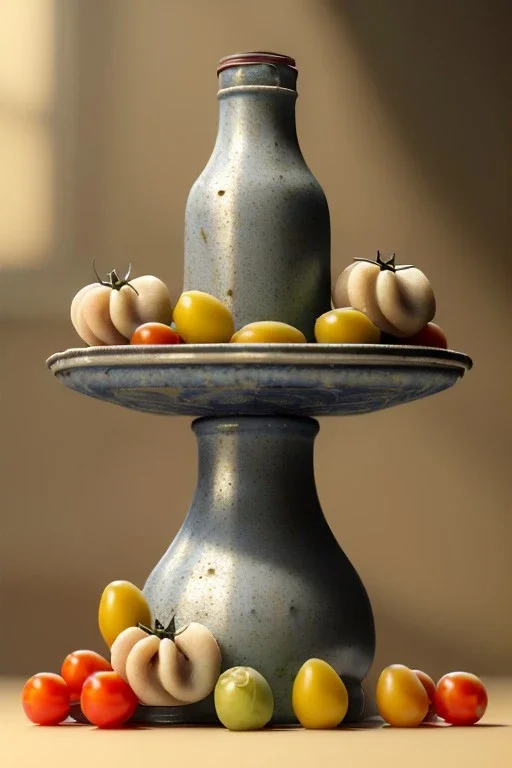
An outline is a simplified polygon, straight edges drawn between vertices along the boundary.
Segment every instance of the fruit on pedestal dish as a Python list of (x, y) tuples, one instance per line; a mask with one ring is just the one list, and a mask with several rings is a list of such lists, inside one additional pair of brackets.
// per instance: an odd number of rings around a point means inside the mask
[[(199, 290), (188, 290), (182, 293), (173, 311), (168, 287), (158, 278), (150, 275), (130, 279), (131, 266), (123, 278), (113, 269), (103, 281), (92, 263), (98, 281), (87, 285), (76, 294), (71, 305), (71, 320), (78, 334), (88, 345), (156, 345), (237, 343), (242, 344), (308, 343), (304, 334), (296, 328), (278, 320), (256, 320), (235, 331), (233, 317), (227, 306), (215, 296)], [(333, 289), (333, 308), (315, 320), (315, 339), (318, 343), (333, 344), (396, 343), (447, 348), (446, 338), (440, 327), (431, 322), (435, 314), (436, 302), (430, 283), (424, 273), (412, 265), (396, 265), (394, 254), (386, 258), (378, 250), (376, 260), (357, 259), (341, 273)]]
[(70, 311), (72, 323), (80, 337), (89, 345), (109, 345), (126, 344), (137, 327), (147, 322), (159, 322), (170, 325), (172, 317), (172, 307), (168, 287), (158, 278), (150, 275), (146, 275), (130, 280), (131, 266), (126, 275), (121, 279), (114, 269), (107, 276), (107, 280), (102, 280), (95, 271), (97, 281), (82, 288), (73, 298)]
[(328, 311), (318, 318), (315, 324), (315, 338), (318, 343), (331, 343), (340, 344), (344, 343), (361, 344), (377, 344), (380, 340), (381, 332), (364, 313), (354, 308), (341, 308)]
[(234, 332), (234, 325), (232, 316), (228, 308), (216, 297), (201, 291), (192, 290), (182, 293), (177, 302), (173, 314), (173, 322), (177, 332), (186, 343), (194, 344), (211, 343), (226, 343), (230, 341)]
[(342, 272), (335, 284), (332, 297), (335, 308), (352, 307), (361, 311), (382, 331), (397, 337), (408, 337), (416, 333), (434, 318), (436, 309), (434, 293), (428, 279), (421, 270), (412, 265), (397, 265), (395, 261), (396, 257), (394, 253), (385, 259), (378, 250), (376, 260), (357, 259)]
[(446, 349), (448, 348), (448, 344), (446, 336), (443, 330), (435, 323), (429, 322), (413, 336), (395, 340), (399, 343), (409, 345), (432, 347)]
[(289, 324), (277, 321), (257, 321), (248, 324), (239, 329), (231, 338), (231, 343), (249, 344), (254, 343), (307, 343), (306, 338), (302, 332)]
[(182, 344), (183, 341), (177, 332), (169, 326), (162, 323), (152, 322), (148, 322), (138, 327), (131, 336), (130, 341), (130, 345), (171, 345)]

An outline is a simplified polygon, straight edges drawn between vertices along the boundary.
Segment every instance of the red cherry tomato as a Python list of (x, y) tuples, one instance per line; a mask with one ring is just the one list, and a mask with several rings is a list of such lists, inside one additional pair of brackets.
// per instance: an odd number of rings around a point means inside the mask
[(481, 680), (473, 674), (464, 672), (453, 672), (443, 676), (437, 684), (435, 698), (435, 707), (437, 715), (449, 723), (461, 726), (472, 725), (479, 721), (486, 711), (488, 699), (485, 687)]
[(138, 327), (134, 332), (130, 340), (130, 344), (136, 345), (140, 344), (151, 345), (172, 345), (184, 343), (177, 332), (165, 324), (156, 322), (148, 322)]
[(424, 720), (429, 721), (435, 718), (435, 708), (434, 704), (436, 685), (430, 676), (421, 670), (412, 670), (417, 676), (425, 689), (429, 702), (429, 709)]
[(111, 671), (112, 667), (108, 661), (98, 653), (88, 650), (77, 650), (66, 657), (62, 663), (61, 674), (67, 684), (72, 702), (79, 700), (83, 685), (86, 679), (95, 672), (102, 671)]
[(398, 339), (398, 343), (409, 345), (433, 347), (446, 349), (448, 348), (448, 344), (446, 336), (442, 330), (437, 324), (430, 322), (414, 335), (410, 337)]
[(53, 673), (38, 673), (30, 678), (25, 684), (22, 693), (22, 705), (26, 715), (32, 722), (41, 725), (57, 725), (68, 717), (70, 710), (70, 696), (66, 681), (60, 676)]
[(134, 713), (138, 703), (138, 699), (130, 687), (115, 671), (99, 671), (88, 677), (83, 686), (80, 701), (81, 710), (86, 718), (95, 725), (101, 728), (117, 727), (125, 723)]

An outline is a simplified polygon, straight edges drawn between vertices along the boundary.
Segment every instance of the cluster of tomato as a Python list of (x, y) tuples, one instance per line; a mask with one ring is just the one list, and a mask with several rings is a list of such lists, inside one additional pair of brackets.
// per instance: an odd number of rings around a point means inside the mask
[[(119, 344), (156, 345), (223, 343), (306, 343), (306, 338), (300, 330), (284, 322), (269, 320), (252, 322), (235, 331), (233, 317), (227, 306), (216, 297), (199, 290), (183, 291), (173, 309), (168, 288), (159, 278), (147, 275), (130, 280), (130, 271), (121, 279), (114, 269), (105, 281), (100, 279), (82, 288), (73, 299), (71, 306), (71, 319), (79, 335), (89, 345), (115, 345)], [(439, 326), (430, 321), (435, 310), (433, 294), (425, 275), (415, 268), (395, 266), (394, 259), (382, 260), (379, 253), (377, 261), (360, 260), (343, 271), (333, 290), (333, 308), (316, 319), (314, 333), (317, 343), (336, 344), (352, 343), (361, 344), (394, 343), (447, 348), (447, 340)]]
[(61, 723), (69, 716), (72, 704), (79, 703), (83, 713), (89, 722), (103, 728), (120, 726), (132, 717), (138, 703), (137, 698), (129, 686), (112, 668), (108, 661), (97, 652), (86, 650), (78, 650), (68, 655), (63, 661), (60, 674), (45, 672), (34, 675), (25, 684), (22, 694), (22, 706), (28, 718), (33, 722), (40, 725), (55, 725)]
[[(22, 694), (22, 705), (27, 716), (32, 722), (42, 725), (54, 725), (62, 722), (69, 716), (72, 704), (79, 704), (82, 712), (88, 721), (100, 727), (118, 727), (132, 717), (138, 703), (138, 699), (126, 681), (113, 670), (109, 661), (95, 651), (79, 650), (68, 655), (62, 663), (60, 674), (42, 672), (32, 676), (25, 684)], [(130, 582), (118, 581), (107, 586), (101, 596), (98, 614), (99, 629), (109, 649), (117, 636), (126, 626), (135, 626), (139, 622), (150, 623), (150, 612), (142, 592)]]
[[(54, 725), (62, 722), (69, 716), (72, 702), (79, 703), (82, 713), (90, 723), (102, 728), (120, 727), (134, 715), (138, 701), (130, 686), (112, 669), (108, 661), (96, 652), (80, 650), (68, 655), (62, 664), (61, 675), (40, 672), (29, 679), (23, 689), (22, 702), (25, 713), (32, 722), (42, 725)], [(397, 727), (415, 727), (423, 723), (432, 723), (439, 717), (447, 723), (457, 726), (472, 726), (483, 717), (487, 706), (487, 692), (481, 680), (471, 673), (455, 672), (444, 675), (437, 684), (424, 672), (396, 664), (383, 669), (377, 684), (376, 701), (380, 715), (389, 725)], [(348, 710), (349, 700), (347, 689), (336, 671), (322, 659), (308, 659), (297, 673), (292, 690), (293, 709), (300, 724), (307, 729), (333, 729), (342, 723)], [(214, 696), (215, 709), (221, 723), (230, 730), (251, 730), (263, 728), (272, 718), (274, 706), (273, 694), (267, 680), (255, 669), (248, 667), (234, 667), (221, 674), (215, 687)]]
[(445, 674), (436, 685), (430, 676), (419, 670), (412, 670), (402, 664), (395, 664), (385, 668), (378, 679), (376, 693), (376, 702), (380, 714), (389, 725), (400, 727), (415, 727), (422, 723), (435, 721), (439, 717), (447, 723), (458, 726), (468, 726), (477, 723), (483, 716), (486, 710), (488, 701), (487, 693), (483, 683), (475, 674), (459, 671)]

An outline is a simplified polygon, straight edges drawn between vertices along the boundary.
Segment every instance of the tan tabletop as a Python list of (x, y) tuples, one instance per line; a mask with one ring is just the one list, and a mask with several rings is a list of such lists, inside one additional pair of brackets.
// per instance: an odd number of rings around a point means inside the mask
[(358, 768), (428, 768), (512, 768), (512, 679), (488, 681), (489, 705), (487, 713), (479, 725), (469, 728), (456, 728), (449, 726), (424, 726), (414, 729), (379, 727), (342, 728), (335, 731), (306, 731), (302, 729), (269, 730), (260, 732), (233, 733), (221, 728), (176, 727), (143, 728), (107, 731), (72, 723), (54, 727), (36, 727), (26, 719), (20, 704), (21, 680), (0, 679), (0, 768), (29, 768), (36, 766), (59, 768), (125, 768), (155, 766), (159, 768), (195, 768), (200, 765), (209, 768), (271, 768), (279, 766), (294, 768), (324, 768), (331, 766)]

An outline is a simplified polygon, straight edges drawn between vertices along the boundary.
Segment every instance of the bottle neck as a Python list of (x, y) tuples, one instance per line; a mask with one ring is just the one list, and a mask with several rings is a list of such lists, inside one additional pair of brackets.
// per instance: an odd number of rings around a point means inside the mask
[(219, 74), (219, 125), (216, 145), (217, 149), (232, 149), (241, 143), (245, 146), (249, 145), (254, 152), (264, 152), (270, 147), (286, 146), (298, 150), (295, 114), (297, 71), (286, 67), (269, 64), (255, 64), (227, 68)]
[(286, 146), (298, 149), (295, 115), (296, 92), (265, 86), (241, 86), (219, 92), (219, 121), (216, 148), (228, 149), (241, 144), (248, 145), (256, 152), (264, 151), (268, 147)]

